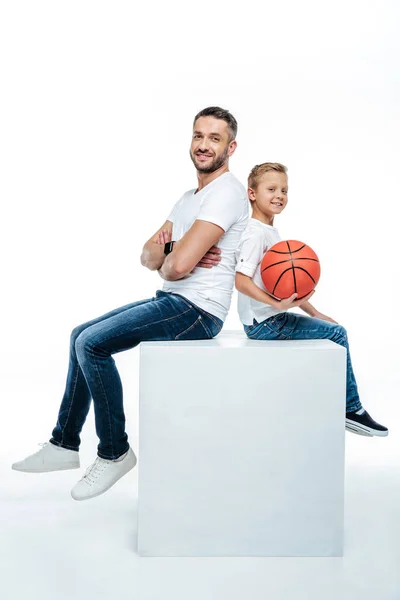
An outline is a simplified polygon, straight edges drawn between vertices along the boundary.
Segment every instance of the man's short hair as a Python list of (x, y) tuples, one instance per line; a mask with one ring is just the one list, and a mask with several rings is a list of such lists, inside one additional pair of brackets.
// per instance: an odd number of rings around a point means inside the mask
[(229, 135), (230, 139), (229, 140), (230, 142), (236, 138), (237, 132), (238, 127), (237, 122), (233, 115), (227, 110), (223, 109), (219, 107), (207, 107), (199, 112), (194, 118), (193, 127), (198, 118), (205, 116), (211, 116), (217, 119), (224, 120), (228, 125)]
[(248, 178), (248, 188), (256, 189), (259, 183), (261, 178), (266, 172), (273, 171), (284, 173), (287, 176), (287, 167), (279, 163), (273, 163), (267, 162), (259, 165), (255, 165), (251, 171)]

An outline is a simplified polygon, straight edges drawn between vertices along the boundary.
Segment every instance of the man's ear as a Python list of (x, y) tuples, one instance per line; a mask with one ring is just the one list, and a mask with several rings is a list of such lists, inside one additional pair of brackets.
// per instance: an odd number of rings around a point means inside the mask
[(232, 140), (229, 144), (228, 151), (228, 155), (229, 157), (232, 156), (235, 151), (237, 147), (237, 143), (236, 140)]

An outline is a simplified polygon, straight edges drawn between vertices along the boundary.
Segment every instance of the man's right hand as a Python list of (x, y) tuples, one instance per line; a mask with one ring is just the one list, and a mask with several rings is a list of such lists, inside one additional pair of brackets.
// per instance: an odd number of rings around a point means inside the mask
[(218, 265), (221, 259), (221, 249), (216, 246), (212, 246), (208, 251), (196, 265), (195, 267), (210, 268), (214, 266)]
[(298, 307), (302, 304), (310, 299), (313, 294), (314, 294), (315, 290), (312, 290), (308, 295), (296, 301), (298, 294), (294, 293), (293, 295), (286, 299), (279, 300), (276, 304), (276, 308), (280, 310), (287, 310)]

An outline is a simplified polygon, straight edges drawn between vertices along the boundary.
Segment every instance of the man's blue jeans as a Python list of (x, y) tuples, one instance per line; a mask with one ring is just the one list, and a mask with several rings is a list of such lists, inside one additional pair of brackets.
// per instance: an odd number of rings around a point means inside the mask
[(346, 412), (358, 411), (362, 406), (359, 398), (357, 386), (352, 366), (349, 349), (346, 329), (340, 325), (327, 321), (315, 318), (311, 318), (294, 313), (286, 312), (282, 312), (259, 323), (255, 319), (252, 326), (244, 326), (245, 333), (250, 339), (263, 340), (293, 340), (316, 339), (328, 339), (333, 341), (347, 349), (347, 372), (346, 395)]
[(52, 433), (51, 443), (72, 450), (78, 451), (80, 443), (80, 434), (90, 408), (91, 398), (94, 404), (96, 431), (99, 438), (98, 455), (105, 459), (117, 459), (127, 451), (129, 447), (125, 426), (122, 385), (112, 354), (127, 350), (136, 346), (143, 341), (211, 339), (219, 333), (223, 324), (219, 318), (204, 311), (180, 295), (157, 291), (155, 297), (123, 306), (75, 328), (71, 335), (69, 368), (64, 396), (61, 405), (56, 426)]

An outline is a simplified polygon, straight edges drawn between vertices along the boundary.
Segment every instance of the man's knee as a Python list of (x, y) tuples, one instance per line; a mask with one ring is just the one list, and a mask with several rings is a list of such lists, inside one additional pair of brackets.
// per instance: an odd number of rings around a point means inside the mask
[(84, 330), (80, 330), (80, 332), (77, 336), (75, 340), (75, 350), (78, 358), (79, 360), (79, 356), (84, 356), (87, 351), (87, 350), (90, 346), (90, 337), (88, 334), (88, 330), (86, 329), (82, 329)]
[(91, 328), (88, 324), (84, 324), (74, 328), (71, 333), (71, 344), (74, 348), (77, 356), (83, 356), (91, 346), (92, 336)]
[(85, 324), (81, 324), (83, 325), (79, 325), (72, 330), (70, 338), (71, 340), (71, 345), (74, 346), (75, 346), (77, 338), (78, 338), (81, 333), (85, 330), (86, 326)]
[(71, 347), (75, 347), (75, 345), (76, 341), (82, 330), (81, 326), (76, 326), (72, 331), (70, 337)]

